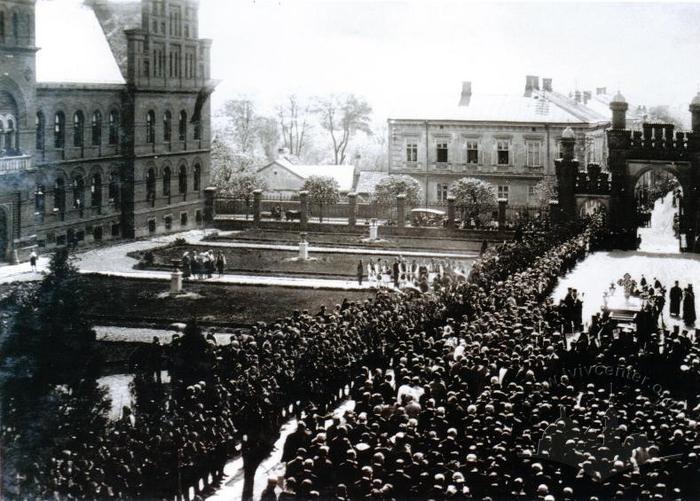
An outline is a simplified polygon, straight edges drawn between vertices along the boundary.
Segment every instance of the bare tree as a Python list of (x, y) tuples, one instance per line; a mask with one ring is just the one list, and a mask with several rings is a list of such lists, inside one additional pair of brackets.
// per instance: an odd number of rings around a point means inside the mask
[(266, 160), (274, 160), (279, 137), (279, 132), (276, 120), (257, 114), (254, 103), (250, 99), (243, 98), (226, 101), (220, 114), (225, 120), (224, 130), (221, 132), (222, 140), (228, 143), (233, 153), (234, 169), (239, 171), (246, 170)]
[(288, 148), (291, 154), (301, 157), (304, 150), (306, 137), (310, 124), (308, 119), (309, 107), (300, 103), (297, 95), (289, 95), (285, 104), (278, 106), (277, 111), (284, 147)]
[(313, 111), (318, 115), (321, 127), (330, 134), (332, 143), (335, 165), (343, 164), (346, 159), (346, 151), (350, 142), (358, 131), (371, 135), (370, 120), (372, 109), (365, 99), (351, 94), (339, 96), (335, 95), (317, 98)]

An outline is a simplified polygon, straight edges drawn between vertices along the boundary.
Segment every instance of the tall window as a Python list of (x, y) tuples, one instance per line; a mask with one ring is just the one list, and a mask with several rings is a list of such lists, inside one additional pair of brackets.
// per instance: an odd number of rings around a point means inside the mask
[(537, 167), (542, 165), (542, 155), (541, 149), (542, 143), (538, 141), (528, 141), (526, 144), (526, 153), (527, 151), (526, 165), (530, 167)]
[(155, 115), (154, 111), (150, 110), (147, 114), (146, 119), (146, 142), (150, 144), (155, 143)]
[(201, 168), (199, 164), (194, 165), (193, 176), (193, 190), (196, 191), (200, 191), (201, 187)]
[(146, 200), (154, 203), (156, 194), (155, 190), (156, 186), (156, 178), (154, 169), (150, 168), (147, 172), (146, 181)]
[(4, 12), (0, 12), (0, 41), (4, 41), (5, 35), (5, 21)]
[(108, 194), (109, 196), (110, 202), (115, 203), (113, 204), (118, 204), (120, 200), (119, 175), (115, 172), (110, 173), (109, 190)]
[(163, 118), (163, 138), (164, 142), (169, 143), (171, 142), (172, 130), (172, 117), (170, 111), (165, 111)]
[(497, 165), (509, 165), (509, 141), (497, 141)]
[(478, 157), (478, 141), (467, 141), (467, 164), (479, 164)]
[(111, 110), (109, 116), (109, 144), (114, 145), (118, 144), (119, 138), (119, 116), (117, 110)]
[(38, 184), (35, 188), (35, 213), (40, 214), (45, 214), (45, 189), (44, 185)]
[(508, 200), (509, 196), (509, 186), (507, 185), (499, 185), (497, 188), (497, 193), (498, 199), (503, 199)]
[(200, 140), (201, 138), (201, 133), (202, 127), (201, 120), (197, 120), (193, 125), (194, 126), (193, 135), (193, 139), (196, 140)]
[(406, 145), (406, 162), (417, 162), (418, 158), (418, 147), (417, 143), (413, 142), (408, 142)]
[(102, 141), (102, 116), (100, 111), (96, 110), (92, 116), (91, 128), (92, 136), (92, 145), (97, 146), (101, 145)]
[(536, 201), (536, 185), (529, 185), (528, 188), (528, 201), (532, 203)]
[(74, 140), (73, 145), (76, 147), (82, 147), (84, 144), (83, 136), (84, 126), (84, 116), (81, 110), (74, 113), (73, 122), (73, 136)]
[(184, 195), (187, 191), (187, 172), (186, 168), (183, 164), (179, 169), (178, 181), (179, 189), (179, 193)]
[(100, 207), (102, 204), (102, 181), (100, 173), (96, 173), (92, 176), (90, 189), (91, 197), (91, 207)]
[(445, 142), (437, 143), (436, 154), (436, 161), (439, 163), (444, 163), (448, 162), (448, 144)]
[(447, 199), (449, 189), (449, 185), (446, 183), (437, 183), (436, 186), (436, 200), (439, 202), (445, 202)]
[(178, 131), (179, 141), (186, 141), (187, 129), (187, 114), (184, 110), (180, 112), (179, 118)]
[(77, 175), (73, 180), (73, 207), (78, 209), (82, 208), (84, 204), (84, 200), (85, 182), (81, 175)]
[(55, 114), (54, 121), (54, 146), (56, 149), (60, 149), (64, 148), (65, 144), (65, 116), (63, 112), (60, 111)]
[(163, 196), (169, 197), (171, 194), (171, 168), (166, 166), (163, 171), (162, 186), (162, 190)]
[(16, 41), (19, 37), (19, 21), (18, 14), (13, 12), (12, 17), (12, 24), (13, 36)]
[(37, 112), (35, 121), (36, 133), (36, 150), (43, 151), (45, 147), (45, 118), (42, 112)]
[(54, 184), (54, 209), (56, 209), (60, 212), (65, 212), (65, 183), (63, 178), (57, 178)]

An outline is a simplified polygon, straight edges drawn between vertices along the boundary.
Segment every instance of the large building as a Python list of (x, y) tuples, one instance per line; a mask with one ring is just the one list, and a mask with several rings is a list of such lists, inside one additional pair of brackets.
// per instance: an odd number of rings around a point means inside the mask
[[(130, 238), (202, 225), (204, 189), (208, 184), (210, 139), (210, 94), (214, 86), (210, 78), (210, 40), (198, 38), (198, 0), (63, 0), (0, 0), (0, 139), (0, 258), (9, 259), (35, 245), (41, 248), (122, 237)], [(70, 19), (70, 25), (56, 26), (60, 20)]]
[(535, 185), (545, 176), (554, 176), (554, 161), (559, 155), (559, 140), (565, 128), (571, 127), (577, 138), (577, 157), (583, 165), (590, 162), (605, 165), (607, 151), (605, 130), (610, 126), (609, 115), (593, 108), (603, 108), (609, 100), (605, 89), (597, 89), (596, 93), (580, 91), (569, 97), (553, 90), (551, 79), (543, 79), (541, 89), (539, 76), (527, 76), (524, 93), (517, 95), (495, 95), (472, 93), (472, 82), (464, 82), (461, 95), (446, 107), (433, 106), (426, 112), (410, 112), (388, 120), (389, 174), (409, 174), (420, 182), (428, 205), (438, 205), (445, 202), (450, 184), (461, 177), (474, 177), (487, 181), (496, 187), (498, 197), (507, 199), (512, 206), (535, 205)]

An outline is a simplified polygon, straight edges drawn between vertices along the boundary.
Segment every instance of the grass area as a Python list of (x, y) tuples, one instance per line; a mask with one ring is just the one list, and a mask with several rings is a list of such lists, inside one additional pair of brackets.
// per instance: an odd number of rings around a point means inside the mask
[[(310, 244), (320, 246), (341, 246), (350, 245), (358, 247), (400, 249), (413, 250), (428, 249), (438, 251), (478, 251), (481, 245), (480, 241), (456, 239), (408, 237), (389, 236), (386, 241), (372, 244), (363, 243), (361, 239), (368, 238), (369, 229), (361, 235), (346, 233), (319, 233), (311, 232), (306, 235)], [(217, 237), (217, 239), (222, 240), (260, 241), (284, 244), (296, 244), (300, 241), (298, 232), (254, 229), (248, 229), (233, 235), (224, 237)], [(379, 228), (379, 237), (384, 238)]]
[[(290, 274), (304, 276), (319, 276), (339, 278), (355, 278), (357, 265), (361, 258), (365, 266), (371, 258), (375, 262), (379, 256), (384, 261), (387, 257), (393, 261), (393, 256), (380, 256), (365, 254), (347, 254), (314, 252), (309, 255), (315, 260), (305, 261), (295, 261), (298, 252), (257, 249), (230, 248), (215, 247), (214, 252), (223, 251), (226, 257), (227, 265), (225, 269), (229, 272), (257, 274)], [(185, 251), (198, 252), (209, 250), (208, 246), (204, 245), (183, 245), (162, 247), (151, 251), (154, 257), (153, 268), (158, 269), (164, 268), (172, 269), (171, 259), (180, 258)], [(144, 252), (129, 254), (140, 260)], [(472, 260), (459, 260), (467, 262)]]
[(270, 322), (289, 315), (295, 309), (317, 312), (322, 304), (332, 308), (346, 297), (350, 301), (362, 301), (375, 295), (373, 291), (338, 291), (307, 289), (299, 289), (271, 286), (241, 286), (206, 283), (185, 283), (184, 291), (198, 295), (197, 299), (157, 297), (168, 289), (168, 283), (97, 276), (85, 276), (88, 293), (86, 308), (88, 314), (136, 320), (141, 318), (159, 321), (185, 321), (195, 316), (203, 320), (250, 325), (258, 321)]

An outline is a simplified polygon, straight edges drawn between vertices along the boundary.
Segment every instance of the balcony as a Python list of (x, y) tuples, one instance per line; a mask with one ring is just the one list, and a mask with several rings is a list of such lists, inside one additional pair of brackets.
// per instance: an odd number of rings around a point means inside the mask
[(32, 163), (32, 157), (29, 155), (21, 155), (23, 156), (4, 157), (0, 157), (0, 175), (25, 171), (31, 169)]

